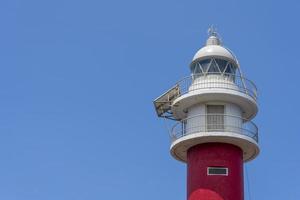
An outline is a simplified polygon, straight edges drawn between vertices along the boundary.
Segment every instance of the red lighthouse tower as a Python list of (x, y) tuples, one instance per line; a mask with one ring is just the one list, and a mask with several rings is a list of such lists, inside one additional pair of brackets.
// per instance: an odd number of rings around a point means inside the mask
[(243, 163), (253, 159), (259, 154), (258, 137), (258, 130), (256, 125), (251, 121), (258, 112), (257, 99), (257, 91), (253, 82), (245, 78), (241, 72), (239, 64), (233, 53), (222, 45), (217, 33), (211, 28), (209, 31), (209, 36), (205, 46), (196, 53), (190, 65), (191, 75), (179, 81), (170, 89), (158, 98), (154, 100), (155, 109), (159, 117), (171, 119), (176, 121), (170, 132), (171, 142), (170, 153), (177, 160), (187, 163), (187, 200), (244, 200), (243, 167)]

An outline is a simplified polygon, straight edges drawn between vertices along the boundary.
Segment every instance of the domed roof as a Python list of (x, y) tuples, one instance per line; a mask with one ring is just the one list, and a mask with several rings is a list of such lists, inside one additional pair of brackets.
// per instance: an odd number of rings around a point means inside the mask
[(206, 45), (207, 46), (205, 46), (199, 50), (197, 52), (194, 56), (192, 62), (193, 64), (195, 60), (200, 60), (211, 57), (215, 57), (224, 58), (233, 62), (237, 65), (237, 61), (234, 54), (228, 49), (222, 46), (221, 43), (220, 39), (216, 36), (215, 35), (211, 35), (207, 40)]

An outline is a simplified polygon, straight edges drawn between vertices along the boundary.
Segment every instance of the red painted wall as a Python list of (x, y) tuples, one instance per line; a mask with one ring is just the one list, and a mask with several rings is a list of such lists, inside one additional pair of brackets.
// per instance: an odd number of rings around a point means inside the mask
[[(242, 156), (243, 152), (240, 148), (230, 144), (218, 143), (208, 143), (204, 144), (200, 144), (193, 147), (188, 150), (187, 173), (187, 190), (188, 200), (244, 200), (243, 183), (243, 163)], [(207, 167), (228, 167), (228, 176), (216, 175), (207, 175)]]

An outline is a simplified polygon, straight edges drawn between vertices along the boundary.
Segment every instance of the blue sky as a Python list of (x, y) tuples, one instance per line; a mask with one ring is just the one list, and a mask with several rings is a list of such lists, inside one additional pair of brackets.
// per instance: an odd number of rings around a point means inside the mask
[[(259, 157), (247, 165), (252, 199), (262, 200), (300, 199), (299, 167), (300, 163), (299, 145), (300, 141), (299, 122), (300, 82), (299, 75), (300, 71), (299, 48), (300, 44), (299, 11), (300, 1), (234, 1), (191, 1), (91, 0), (53, 0), (49, 1), (33, 0), (1, 0), (0, 5), (0, 139), (0, 199), (11, 200), (90, 200), (141, 199), (145, 200), (162, 199), (185, 200), (185, 165), (172, 159), (168, 152), (169, 142), (167, 130), (162, 120), (157, 118), (151, 101), (188, 73), (188, 66), (194, 54), (204, 43), (207, 37), (206, 31), (210, 24), (215, 24), (226, 46), (234, 51), (240, 62), (244, 74), (258, 85), (260, 112), (254, 120), (259, 127), (261, 152)], [(246, 192), (246, 200), (250, 195)]]

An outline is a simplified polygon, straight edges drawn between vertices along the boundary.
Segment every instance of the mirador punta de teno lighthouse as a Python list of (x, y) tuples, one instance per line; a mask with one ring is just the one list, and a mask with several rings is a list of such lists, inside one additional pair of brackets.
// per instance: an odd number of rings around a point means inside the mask
[(174, 158), (187, 164), (187, 200), (244, 200), (243, 163), (253, 159), (259, 154), (258, 137), (258, 130), (256, 125), (251, 121), (256, 115), (258, 111), (257, 100), (257, 89), (253, 82), (245, 78), (241, 71), (238, 61), (233, 52), (223, 46), (221, 41), (218, 35), (214, 29), (210, 29), (206, 45), (195, 54), (190, 65), (191, 75), (179, 81), (169, 90), (154, 100), (154, 105), (158, 116), (176, 121), (171, 130), (170, 136), (171, 140), (170, 152)]

